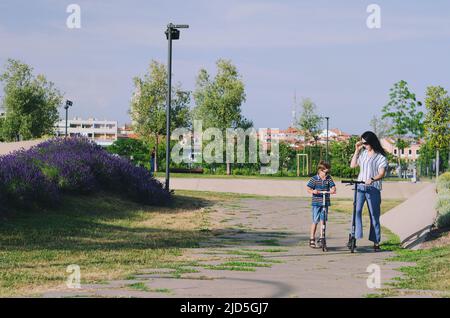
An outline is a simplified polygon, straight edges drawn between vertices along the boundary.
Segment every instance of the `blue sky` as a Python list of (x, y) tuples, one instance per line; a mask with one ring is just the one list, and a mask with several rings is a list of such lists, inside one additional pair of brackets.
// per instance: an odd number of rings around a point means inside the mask
[[(185, 89), (195, 89), (195, 78), (202, 66), (214, 74), (216, 60), (220, 58), (231, 59), (237, 66), (246, 84), (247, 100), (243, 106), (243, 112), (258, 127), (286, 128), (290, 125), (294, 91), (299, 101), (303, 97), (309, 97), (317, 103), (319, 113), (331, 117), (331, 127), (337, 127), (349, 133), (360, 133), (369, 128), (369, 120), (374, 114), (379, 115), (382, 107), (387, 101), (390, 87), (399, 80), (406, 80), (419, 99), (423, 99), (427, 85), (441, 85), (450, 91), (450, 2), (444, 0), (424, 1), (202, 1), (173, 1), (39, 0), (35, 1), (15, 0), (1, 0), (0, 5), (0, 63), (3, 67), (8, 57), (19, 59), (32, 65), (37, 73), (43, 73), (75, 103), (70, 116), (94, 117), (129, 122), (128, 110), (133, 88), (132, 78), (145, 72), (151, 58), (166, 64), (167, 44), (163, 31), (169, 22), (190, 24), (190, 29), (182, 31), (181, 40), (174, 43), (173, 69), (174, 81), (180, 81)], [(381, 6), (382, 29), (367, 29), (367, 6), (373, 2)], [(68, 29), (66, 7), (74, 2), (81, 6), (82, 29)]]

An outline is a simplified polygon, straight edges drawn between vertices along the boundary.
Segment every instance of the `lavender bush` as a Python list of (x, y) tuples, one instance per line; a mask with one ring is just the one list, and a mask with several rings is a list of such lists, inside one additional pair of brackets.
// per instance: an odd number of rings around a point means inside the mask
[(133, 200), (146, 204), (158, 205), (168, 203), (170, 195), (159, 181), (153, 178), (145, 168), (137, 167), (126, 159), (112, 155), (94, 143), (82, 138), (71, 138), (69, 139), (53, 139), (42, 143), (26, 151), (18, 151), (6, 156), (0, 157), (0, 200), (24, 203), (29, 202), (49, 204), (58, 202), (61, 193), (91, 193), (99, 190), (119, 193)]

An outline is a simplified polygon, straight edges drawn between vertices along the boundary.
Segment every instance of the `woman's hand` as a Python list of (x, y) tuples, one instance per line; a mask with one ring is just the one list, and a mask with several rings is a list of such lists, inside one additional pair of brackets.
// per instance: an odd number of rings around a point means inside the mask
[(369, 186), (372, 185), (373, 181), (372, 179), (369, 179), (365, 181), (365, 185)]
[(358, 141), (355, 145), (355, 152), (359, 152), (362, 148), (363, 147), (363, 143), (362, 141)]

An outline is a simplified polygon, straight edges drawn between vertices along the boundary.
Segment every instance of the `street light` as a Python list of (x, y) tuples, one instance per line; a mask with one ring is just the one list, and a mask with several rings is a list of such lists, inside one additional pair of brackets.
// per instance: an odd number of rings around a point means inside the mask
[(180, 37), (180, 31), (177, 29), (186, 28), (190, 27), (187, 25), (176, 25), (169, 23), (165, 32), (168, 43), (168, 56), (167, 79), (167, 83), (168, 87), (166, 99), (166, 176), (165, 187), (168, 192), (169, 190), (169, 182), (170, 174), (169, 170), (170, 162), (170, 121), (171, 99), (171, 90), (172, 56), (172, 40), (178, 40)]
[(68, 134), (68, 108), (72, 106), (73, 104), (73, 102), (69, 100), (66, 100), (66, 105), (65, 103), (64, 109), (66, 110), (65, 127), (65, 138), (67, 138)]
[(328, 162), (329, 143), (329, 117), (325, 117), (326, 121), (327, 121), (326, 130), (326, 161)]

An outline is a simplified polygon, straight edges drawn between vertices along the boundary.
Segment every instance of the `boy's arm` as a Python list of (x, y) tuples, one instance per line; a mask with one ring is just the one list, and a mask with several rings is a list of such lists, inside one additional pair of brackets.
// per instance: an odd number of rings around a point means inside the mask
[(317, 190), (315, 190), (311, 188), (308, 186), (307, 187), (307, 192), (310, 194), (317, 194)]

